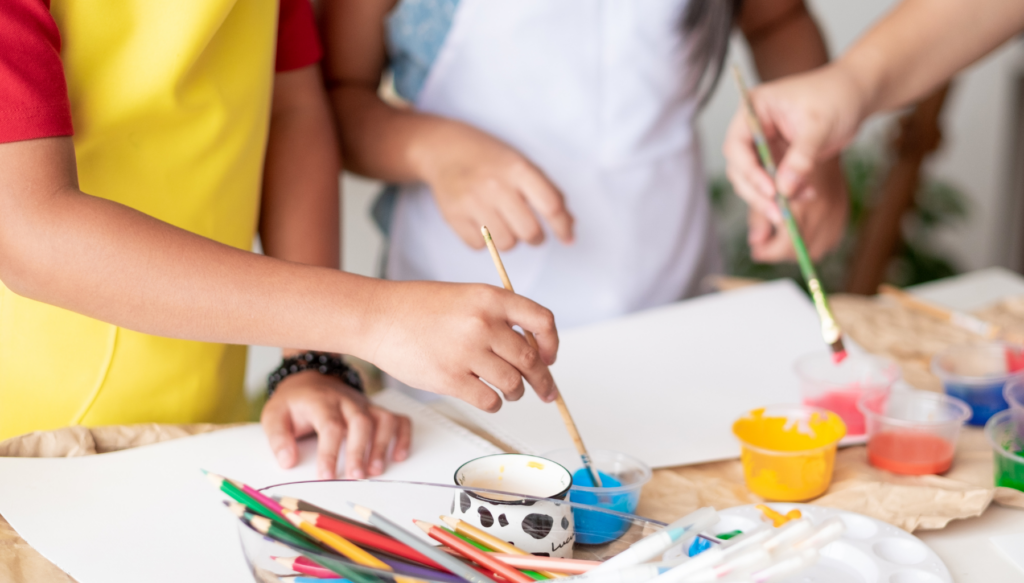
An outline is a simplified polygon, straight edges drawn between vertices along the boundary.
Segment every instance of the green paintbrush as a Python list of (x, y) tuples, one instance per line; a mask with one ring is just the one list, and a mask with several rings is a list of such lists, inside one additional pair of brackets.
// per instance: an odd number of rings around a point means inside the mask
[[(793, 243), (801, 271), (809, 289), (817, 312), (821, 322), (822, 339), (830, 346), (834, 362), (841, 363), (847, 356), (842, 340), (841, 332), (831, 311), (828, 301), (795, 220), (792, 215), (787, 198), (776, 188), (775, 199)], [(755, 113), (739, 67), (734, 64), (733, 69), (741, 96), (741, 100), (762, 166), (774, 181), (776, 173), (776, 167), (762, 127)]]

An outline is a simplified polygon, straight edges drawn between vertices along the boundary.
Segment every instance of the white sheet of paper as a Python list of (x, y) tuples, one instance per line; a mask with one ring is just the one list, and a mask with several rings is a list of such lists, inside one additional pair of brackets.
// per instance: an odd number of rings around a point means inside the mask
[[(731, 432), (732, 422), (750, 409), (772, 404), (801, 402), (793, 362), (805, 353), (827, 351), (820, 336), (820, 323), (809, 299), (788, 279), (689, 300), (562, 333), (558, 358), (552, 372), (588, 448), (626, 452), (657, 468), (739, 457), (739, 446)], [(539, 454), (573, 446), (555, 405), (544, 405), (530, 390), (520, 402), (506, 404), (496, 415), (485, 414), (460, 402), (449, 403), (500, 439), (526, 453)]]
[[(219, 502), (226, 498), (200, 473), (201, 468), (260, 487), (278, 483), (315, 479), (315, 441), (302, 443), (302, 464), (291, 470), (279, 469), (266, 443), (262, 428), (255, 425), (205, 434), (125, 451), (78, 458), (42, 459), (0, 458), (0, 512), (31, 546), (82, 583), (176, 583), (193, 580), (252, 583), (239, 543), (236, 520)], [(376, 402), (413, 419), (413, 447), (408, 461), (391, 465), (381, 479), (421, 481), (450, 484), (457, 466), (476, 457), (501, 452), (496, 447), (409, 398), (390, 390), (373, 397)]]
[(995, 536), (990, 539), (993, 543), (1008, 559), (1012, 563), (1018, 567), (1024, 575), (1024, 533)]

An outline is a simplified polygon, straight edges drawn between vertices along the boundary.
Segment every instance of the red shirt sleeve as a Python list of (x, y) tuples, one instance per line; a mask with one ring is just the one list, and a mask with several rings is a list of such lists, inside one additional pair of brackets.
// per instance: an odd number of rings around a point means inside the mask
[(61, 41), (58, 29), (49, 11), (49, 0), (2, 0), (0, 7), (0, 143), (47, 137), (72, 135), (73, 131), (65, 78), (60, 55)]
[(322, 50), (310, 0), (280, 0), (276, 62), (276, 72), (282, 72), (298, 69), (318, 62), (322, 56)]

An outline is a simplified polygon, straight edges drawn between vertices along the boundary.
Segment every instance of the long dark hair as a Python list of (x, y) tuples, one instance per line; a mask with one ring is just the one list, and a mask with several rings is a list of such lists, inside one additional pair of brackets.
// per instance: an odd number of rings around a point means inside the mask
[(704, 105), (711, 95), (720, 77), (723, 70), (731, 33), (735, 21), (739, 14), (743, 0), (690, 0), (684, 13), (681, 24), (688, 50), (689, 80), (691, 93), (698, 95), (700, 106)]

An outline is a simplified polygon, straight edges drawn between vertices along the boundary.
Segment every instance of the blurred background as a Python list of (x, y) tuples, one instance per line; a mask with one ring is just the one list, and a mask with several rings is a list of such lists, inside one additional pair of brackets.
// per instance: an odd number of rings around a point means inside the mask
[[(954, 79), (947, 93), (918, 108), (879, 116), (867, 124), (845, 156), (852, 206), (849, 232), (841, 247), (822, 262), (821, 270), (826, 287), (833, 291), (872, 291), (880, 280), (903, 286), (991, 266), (1002, 266), (1024, 274), (1024, 39), (1008, 43)], [(726, 262), (729, 275), (760, 278), (799, 277), (795, 265), (771, 266), (750, 263), (746, 248), (745, 206), (733, 196), (723, 173), (725, 162), (720, 150), (727, 125), (738, 104), (737, 91), (725, 75), (698, 123)], [(382, 184), (346, 173), (343, 179), (343, 266), (347, 271), (372, 276), (379, 275), (383, 240), (371, 218), (370, 209)], [(864, 30), (896, 4), (896, 0), (806, 0), (824, 33), (833, 57), (846, 49)], [(280, 360), (279, 350), (253, 346), (251, 350), (247, 386), (255, 392), (264, 385), (266, 372)], [(734, 36), (728, 60), (740, 62), (750, 79), (756, 79), (742, 38)], [(880, 198), (907, 200), (873, 217), (872, 212)], [(896, 217), (890, 224), (878, 220), (885, 214)], [(901, 116), (913, 117), (901, 126)]]

